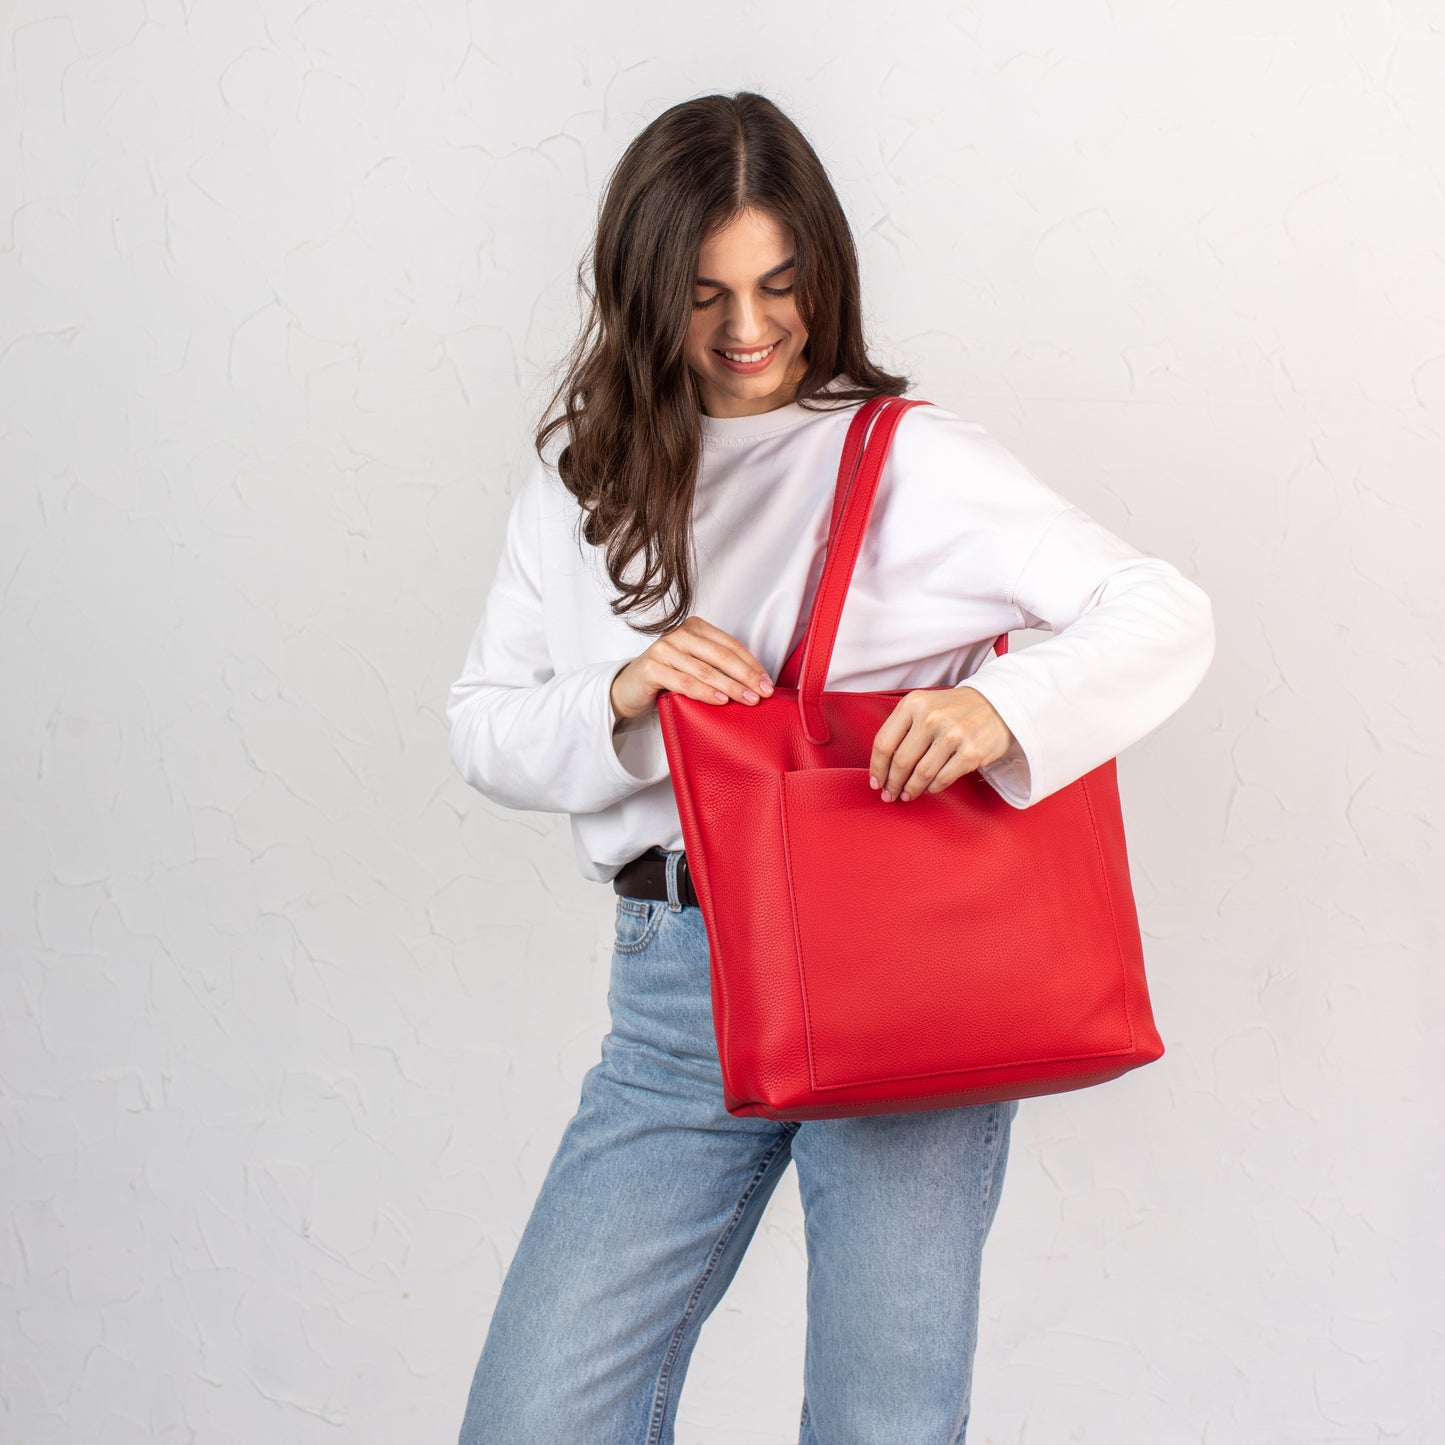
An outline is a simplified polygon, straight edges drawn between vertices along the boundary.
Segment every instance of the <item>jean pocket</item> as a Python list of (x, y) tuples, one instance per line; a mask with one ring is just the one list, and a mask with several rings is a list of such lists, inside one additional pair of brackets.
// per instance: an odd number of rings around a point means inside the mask
[(648, 899), (619, 895), (617, 899), (615, 913), (614, 951), (620, 954), (634, 954), (642, 951), (650, 944), (660, 928), (668, 903), (661, 899)]

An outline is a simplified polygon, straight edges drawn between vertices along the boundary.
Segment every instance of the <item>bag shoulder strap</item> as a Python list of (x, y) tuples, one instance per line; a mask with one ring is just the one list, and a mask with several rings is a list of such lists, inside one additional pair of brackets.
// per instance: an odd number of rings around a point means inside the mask
[[(817, 588), (807, 627), (775, 680), (778, 686), (795, 687), (804, 671), (809, 645), (817, 632), (821, 673), (812, 689), (812, 704), (805, 706), (803, 691), (799, 698), (805, 733), (814, 742), (826, 742), (828, 732), (815, 698), (822, 691), (843, 606), (892, 437), (903, 412), (915, 406), (932, 404), (922, 400), (878, 397), (865, 402), (854, 415), (845, 438), (836, 481), (824, 569)], [(851, 525), (849, 554), (844, 559), (838, 539), (843, 526)], [(997, 656), (1007, 652), (1007, 631), (996, 638), (992, 647)], [(871, 428), (872, 421), (882, 413), (891, 413)]]

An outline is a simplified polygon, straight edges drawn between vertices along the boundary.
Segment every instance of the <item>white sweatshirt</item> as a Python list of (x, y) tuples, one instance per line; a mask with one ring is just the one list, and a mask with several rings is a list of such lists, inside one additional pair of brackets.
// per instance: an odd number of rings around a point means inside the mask
[[(1168, 562), (1142, 553), (1040, 481), (981, 425), (934, 404), (907, 410), (896, 429), (843, 611), (826, 684), (828, 691), (972, 686), (985, 696), (1011, 730), (1016, 744), (981, 774), (1009, 804), (1026, 808), (1108, 760), (1161, 724), (1193, 694), (1214, 656), (1214, 628), (1210, 598)], [(612, 613), (602, 551), (580, 539), (581, 510), (555, 473), (565, 427), (523, 475), (482, 617), (447, 702), (451, 759), (467, 783), (504, 808), (569, 813), (577, 864), (585, 878), (609, 882), (623, 864), (653, 845), (680, 850), (684, 842), (655, 705), (635, 719), (617, 721), (609, 697), (614, 675), (653, 642)], [(858, 402), (819, 413), (795, 404), (735, 419), (704, 416), (694, 510), (697, 574), (693, 613), (741, 640), (775, 681), (805, 626), (821, 572), (843, 438)], [(998, 634), (1025, 627), (1049, 629), (1053, 635), (997, 657), (991, 647)]]

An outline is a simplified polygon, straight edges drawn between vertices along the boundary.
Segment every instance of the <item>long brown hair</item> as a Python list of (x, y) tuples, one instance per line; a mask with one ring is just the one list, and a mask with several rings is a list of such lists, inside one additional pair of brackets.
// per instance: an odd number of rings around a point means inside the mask
[[(557, 460), (558, 474), (585, 514), (584, 535), (592, 546), (606, 544), (606, 570), (619, 595), (610, 603), (614, 614), (645, 610), (677, 591), (675, 604), (659, 621), (628, 623), (641, 633), (660, 634), (681, 624), (691, 612), (694, 592), (692, 513), (701, 439), (699, 393), (685, 355), (698, 257), (703, 240), (747, 208), (764, 211), (795, 233), (798, 313), (808, 333), (807, 368), (791, 399), (805, 406), (839, 373), (825, 406), (906, 393), (910, 379), (877, 369), (868, 355), (862, 329), (857, 252), (842, 206), (816, 153), (795, 123), (764, 95), (742, 91), (687, 100), (659, 114), (628, 146), (603, 189), (595, 236), (578, 269), (579, 289), (589, 298), (588, 314), (545, 413), (564, 408), (542, 424), (534, 440), (539, 454), (559, 427), (568, 427), (567, 442)], [(624, 574), (640, 552), (645, 557), (640, 577), (629, 581)]]

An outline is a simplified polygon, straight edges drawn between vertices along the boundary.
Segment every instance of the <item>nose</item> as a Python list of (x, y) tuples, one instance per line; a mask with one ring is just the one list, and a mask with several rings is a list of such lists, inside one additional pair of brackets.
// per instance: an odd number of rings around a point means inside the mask
[(757, 298), (739, 296), (730, 304), (727, 320), (727, 335), (730, 343), (740, 348), (763, 345), (773, 339), (772, 330), (765, 316), (765, 306)]

